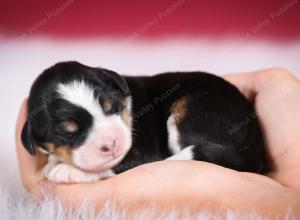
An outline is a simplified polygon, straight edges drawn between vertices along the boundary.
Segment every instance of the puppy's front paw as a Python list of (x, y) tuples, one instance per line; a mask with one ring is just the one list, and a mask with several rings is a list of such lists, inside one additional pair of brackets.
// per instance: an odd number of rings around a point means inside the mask
[(46, 166), (44, 170), (44, 173), (47, 178), (51, 181), (61, 183), (79, 183), (94, 182), (99, 180), (103, 178), (103, 175), (96, 173), (88, 173), (74, 167), (70, 165), (62, 163), (60, 163), (50, 168)]

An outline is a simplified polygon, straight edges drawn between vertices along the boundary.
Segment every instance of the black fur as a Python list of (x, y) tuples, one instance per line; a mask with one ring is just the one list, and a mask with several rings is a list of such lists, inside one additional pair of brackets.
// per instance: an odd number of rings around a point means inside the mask
[[(105, 69), (88, 67), (76, 62), (65, 62), (56, 65), (46, 70), (36, 81), (32, 87), (29, 102), (29, 114), (28, 121), (23, 131), (22, 139), (26, 148), (30, 153), (34, 154), (29, 140), (34, 140), (37, 145), (47, 142), (53, 142), (58, 145), (68, 144), (74, 147), (78, 146), (85, 138), (92, 121), (91, 115), (83, 109), (66, 103), (53, 92), (53, 87), (59, 82), (65, 82), (75, 79), (83, 79), (95, 88), (95, 97), (110, 97), (114, 104), (114, 109), (106, 114), (118, 114), (123, 108), (121, 104), (122, 100), (131, 95), (133, 101), (132, 105), (133, 129), (133, 143), (130, 150), (122, 162), (113, 168), (114, 172), (119, 173), (131, 168), (145, 163), (164, 159), (172, 155), (168, 147), (168, 135), (166, 123), (170, 114), (170, 109), (173, 103), (183, 97), (188, 98), (187, 113), (179, 125), (180, 143), (185, 147), (192, 145), (196, 146), (193, 153), (195, 160), (207, 161), (227, 167), (242, 171), (260, 172), (264, 169), (265, 155), (261, 131), (251, 105), (241, 93), (232, 85), (219, 77), (202, 72), (176, 73), (167, 73), (149, 77), (122, 77), (116, 73)], [(69, 117), (77, 122), (81, 127), (79, 131), (71, 136), (59, 129), (60, 121)], [(28, 131), (28, 123), (32, 128)], [(242, 123), (248, 118), (247, 123)]]
[[(131, 91), (133, 99), (133, 112), (136, 116), (134, 126), (136, 133), (134, 140), (134, 145), (123, 162), (115, 168), (115, 172), (120, 172), (143, 163), (164, 159), (171, 155), (167, 147), (167, 131), (166, 122), (170, 114), (170, 106), (177, 100), (182, 97), (189, 96), (187, 117), (182, 122), (179, 127), (181, 142), (184, 146), (196, 145), (194, 152), (194, 159), (210, 162), (241, 171), (263, 172), (265, 168), (265, 157), (264, 146), (261, 131), (256, 117), (251, 117), (254, 113), (253, 107), (239, 91), (232, 85), (221, 78), (207, 73), (199, 72), (181, 73), (179, 72), (162, 74), (151, 77), (125, 77)], [(153, 105), (153, 110), (146, 111), (143, 115), (138, 114), (143, 108), (152, 103)], [(246, 125), (239, 127), (249, 116), (251, 120)]]

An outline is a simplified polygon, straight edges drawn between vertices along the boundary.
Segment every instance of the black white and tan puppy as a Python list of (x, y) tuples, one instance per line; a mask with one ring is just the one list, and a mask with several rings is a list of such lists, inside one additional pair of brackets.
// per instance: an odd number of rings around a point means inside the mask
[(37, 78), (31, 89), (28, 105), (29, 111), (27, 121), (22, 132), (22, 141), (26, 149), (34, 156), (37, 150), (49, 155), (48, 162), (44, 169), (45, 176), (52, 181), (61, 182), (90, 182), (109, 177), (139, 165), (150, 162), (167, 159), (172, 160), (195, 160), (206, 161), (241, 171), (262, 172), (264, 168), (265, 154), (261, 131), (251, 105), (241, 93), (232, 85), (221, 78), (213, 75), (201, 72), (179, 72), (159, 74), (154, 76), (131, 77), (120, 75), (107, 69), (90, 67), (76, 62), (61, 62), (47, 69)]

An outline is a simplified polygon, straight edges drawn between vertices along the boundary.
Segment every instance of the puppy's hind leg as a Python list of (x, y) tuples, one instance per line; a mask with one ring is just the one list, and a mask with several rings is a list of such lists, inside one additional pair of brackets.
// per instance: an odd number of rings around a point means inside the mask
[(192, 145), (187, 147), (186, 147), (177, 153), (172, 156), (167, 158), (166, 160), (192, 160), (194, 159), (193, 150), (194, 146)]

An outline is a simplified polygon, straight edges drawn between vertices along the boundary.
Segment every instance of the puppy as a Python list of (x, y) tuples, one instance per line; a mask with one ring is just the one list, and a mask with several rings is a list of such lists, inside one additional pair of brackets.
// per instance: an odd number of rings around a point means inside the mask
[(241, 93), (232, 85), (219, 77), (203, 72), (166, 73), (153, 76), (134, 77), (122, 76), (110, 70), (86, 66), (77, 62), (61, 62), (47, 69), (37, 78), (31, 89), (28, 105), (28, 117), (23, 129), (21, 139), (28, 152), (33, 155), (38, 151), (48, 155), (48, 163), (44, 169), (44, 175), (51, 181), (67, 183), (91, 182), (107, 178), (142, 164), (165, 159), (172, 160), (197, 160), (209, 162), (240, 171), (263, 172), (265, 165), (265, 151), (261, 131), (251, 105)]

